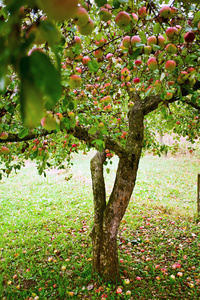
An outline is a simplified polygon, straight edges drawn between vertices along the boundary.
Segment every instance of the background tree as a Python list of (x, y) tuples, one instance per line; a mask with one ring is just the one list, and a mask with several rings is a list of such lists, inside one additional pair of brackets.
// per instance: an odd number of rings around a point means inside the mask
[[(9, 175), (12, 169), (19, 170), (27, 158), (35, 159), (40, 174), (45, 173), (45, 168), (55, 166), (63, 167), (66, 158), (69, 163), (72, 152), (82, 149), (86, 152), (93, 147), (98, 151), (91, 161), (91, 168), (94, 203), (94, 226), (91, 233), (93, 248), (93, 269), (107, 279), (116, 280), (119, 276), (117, 244), (118, 229), (127, 207), (135, 185), (139, 161), (143, 148), (156, 148), (158, 152), (164, 148), (158, 148), (154, 133), (155, 128), (161, 122), (166, 129), (188, 137), (192, 141), (198, 137), (200, 102), (199, 98), (200, 88), (199, 64), (200, 60), (200, 19), (199, 4), (194, 0), (189, 2), (172, 1), (163, 5), (163, 1), (95, 0), (95, 4), (88, 1), (78, 1), (62, 0), (59, 5), (54, 1), (16, 1), (8, 0), (1, 6), (0, 35), (1, 46), (0, 55), (1, 70), (0, 75), (1, 100), (0, 105), (0, 141), (1, 177), (5, 174)], [(107, 201), (103, 172), (105, 163), (115, 154), (120, 157), (114, 185), (111, 193)]]

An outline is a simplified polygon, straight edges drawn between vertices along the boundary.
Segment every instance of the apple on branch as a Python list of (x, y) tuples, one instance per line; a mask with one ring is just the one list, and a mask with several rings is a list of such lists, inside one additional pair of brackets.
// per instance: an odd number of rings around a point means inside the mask
[(124, 28), (124, 27), (128, 26), (131, 20), (130, 16), (127, 12), (123, 11), (122, 11), (118, 13), (116, 17), (115, 22), (120, 28)]
[(136, 44), (139, 43), (141, 43), (141, 38), (139, 36), (135, 35), (136, 36), (132, 36), (131, 40), (131, 44), (132, 48), (136, 48)]
[(75, 14), (73, 19), (75, 24), (78, 26), (84, 26), (88, 23), (89, 19), (89, 16), (86, 10), (82, 7), (78, 7), (78, 9), (76, 13)]
[(165, 69), (169, 71), (173, 71), (174, 70), (176, 66), (176, 62), (173, 60), (168, 60), (165, 65)]
[(39, 8), (40, 8), (46, 13), (48, 17), (55, 20), (55, 21), (59, 21), (62, 22), (67, 20), (71, 18), (77, 13), (78, 7), (78, 0), (37, 0)]
[(144, 19), (145, 19), (147, 15), (147, 11), (146, 7), (143, 7), (138, 10), (138, 14), (139, 18)]
[(149, 69), (152, 70), (156, 70), (158, 68), (158, 64), (156, 58), (155, 57), (151, 57), (151, 59), (150, 57), (147, 63)]
[(94, 28), (94, 24), (93, 20), (89, 19), (86, 25), (84, 26), (78, 26), (78, 32), (82, 35), (90, 35), (92, 32)]
[(106, 4), (100, 8), (99, 16), (101, 20), (101, 21), (108, 22), (110, 19), (111, 21), (112, 15), (112, 11), (111, 13), (112, 7), (110, 5)]
[(82, 80), (80, 75), (75, 75), (77, 74), (70, 76), (69, 84), (71, 88), (79, 88), (81, 85)]

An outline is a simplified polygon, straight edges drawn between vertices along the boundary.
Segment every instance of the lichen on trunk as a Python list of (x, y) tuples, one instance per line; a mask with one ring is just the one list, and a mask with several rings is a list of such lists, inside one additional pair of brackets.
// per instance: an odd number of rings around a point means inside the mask
[(120, 224), (128, 205), (135, 185), (138, 167), (143, 144), (143, 140), (144, 124), (143, 126), (144, 116), (142, 102), (138, 102), (129, 112), (129, 131), (125, 150), (119, 157), (119, 161), (114, 185), (108, 201), (106, 204), (106, 198), (105, 185), (103, 171), (103, 166), (106, 159), (105, 152), (99, 152), (91, 159), (91, 169), (94, 204), (94, 225), (91, 234), (93, 249), (93, 271), (96, 272), (106, 280), (114, 282), (118, 281), (120, 277), (118, 259), (118, 254), (117, 237)]

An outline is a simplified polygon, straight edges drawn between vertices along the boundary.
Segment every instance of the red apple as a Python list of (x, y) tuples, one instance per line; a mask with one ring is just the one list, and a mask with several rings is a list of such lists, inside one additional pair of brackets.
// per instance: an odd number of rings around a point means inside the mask
[(163, 6), (160, 10), (159, 15), (160, 13), (160, 17), (166, 18), (170, 18), (172, 15), (171, 8), (168, 6)]
[(90, 60), (91, 60), (89, 56), (86, 56), (82, 58), (82, 61), (83, 65), (87, 65)]
[(132, 36), (131, 40), (131, 44), (132, 48), (135, 48), (137, 43), (141, 43), (141, 38), (139, 36), (135, 35), (136, 36)]
[(8, 133), (4, 132), (0, 135), (0, 139), (5, 140), (8, 138)]
[(146, 54), (150, 54), (152, 51), (152, 47), (149, 45), (145, 46), (144, 47), (144, 53)]
[(167, 27), (166, 34), (169, 39), (174, 39), (178, 34), (179, 33), (177, 28), (175, 27), (169, 27), (168, 29)]
[(158, 65), (157, 61), (155, 57), (151, 57), (148, 61), (147, 63), (148, 67), (150, 70), (154, 70), (157, 69)]
[(184, 39), (186, 43), (192, 43), (194, 41), (195, 37), (195, 33), (191, 31), (188, 32), (184, 35)]
[(181, 71), (180, 75), (181, 77), (184, 81), (188, 79), (189, 75), (187, 71)]
[(123, 76), (127, 76), (131, 73), (130, 72), (127, 68), (123, 68), (121, 71), (121, 73)]
[(164, 48), (165, 44), (165, 38), (162, 36), (158, 36), (158, 44), (161, 48), (162, 50)]
[(108, 53), (106, 56), (106, 58), (107, 60), (113, 56), (113, 54), (112, 53)]
[(72, 119), (74, 119), (75, 116), (74, 112), (70, 111), (69, 113), (68, 111), (68, 116)]
[(81, 75), (73, 75), (70, 77), (69, 84), (71, 88), (79, 88), (81, 85), (82, 80), (80, 76)]
[(4, 146), (2, 146), (0, 150), (0, 154), (1, 153), (5, 155), (9, 154), (10, 150), (6, 147)]
[(168, 100), (172, 99), (173, 95), (173, 93), (167, 92), (165, 96), (165, 99)]
[(135, 62), (136, 67), (137, 66), (140, 66), (142, 63), (143, 62), (139, 59), (138, 58)]
[(78, 26), (78, 32), (82, 35), (90, 35), (92, 32), (94, 28), (94, 23), (90, 18), (88, 22), (85, 26)]
[(150, 45), (156, 45), (157, 43), (157, 38), (154, 36), (150, 36), (147, 40), (147, 44)]
[(45, 117), (42, 118), (41, 123), (42, 127), (44, 127), (47, 131), (51, 131), (56, 129), (56, 124), (59, 124), (60, 122), (51, 112), (47, 112), (45, 116)]
[(137, 22), (138, 21), (138, 17), (137, 14), (133, 13), (131, 14), (134, 21)]
[(134, 84), (138, 84), (140, 82), (140, 78), (134, 78), (133, 81)]
[(95, 49), (94, 56), (97, 58), (99, 58), (103, 56), (103, 52), (102, 49), (97, 49), (96, 51)]
[(175, 54), (177, 51), (177, 47), (173, 44), (168, 44), (165, 49), (167, 53), (171, 54)]
[(173, 60), (168, 60), (165, 65), (165, 69), (171, 71), (173, 71), (174, 70), (176, 66), (176, 62)]
[(75, 14), (73, 19), (75, 24), (79, 26), (84, 26), (88, 23), (89, 19), (89, 16), (86, 10), (82, 7), (78, 7), (78, 9), (76, 13)]
[(127, 12), (123, 11), (122, 11), (118, 13), (115, 19), (115, 23), (121, 28), (123, 28), (127, 26), (130, 22), (131, 20), (130, 16)]
[(125, 36), (122, 41), (122, 43), (123, 47), (128, 48), (129, 48), (130, 43), (131, 39), (130, 36)]
[(102, 47), (107, 41), (106, 39), (101, 38), (98, 42), (96, 39), (95, 43), (98, 47)]
[(108, 4), (104, 5), (104, 6), (100, 8), (99, 16), (102, 21), (107, 22), (110, 20), (111, 20), (112, 16), (112, 12), (111, 11), (112, 7), (109, 5)]
[(146, 7), (143, 7), (138, 10), (138, 15), (141, 19), (145, 19), (147, 15), (147, 11)]

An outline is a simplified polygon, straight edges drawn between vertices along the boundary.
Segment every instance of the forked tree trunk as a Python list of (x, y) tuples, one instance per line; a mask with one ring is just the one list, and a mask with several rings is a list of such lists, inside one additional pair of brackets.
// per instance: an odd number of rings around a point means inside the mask
[(93, 249), (93, 271), (96, 272), (106, 280), (116, 282), (119, 278), (118, 251), (117, 236), (120, 223), (124, 215), (132, 194), (136, 179), (139, 161), (143, 143), (143, 121), (144, 117), (142, 111), (132, 110), (129, 116), (130, 130), (127, 141), (127, 147), (125, 153), (120, 156), (116, 177), (112, 192), (107, 203), (106, 202), (106, 198), (105, 185), (103, 173), (103, 164), (106, 158), (104, 152), (99, 152), (91, 159), (91, 168), (93, 192), (94, 204), (94, 225), (91, 234)]

